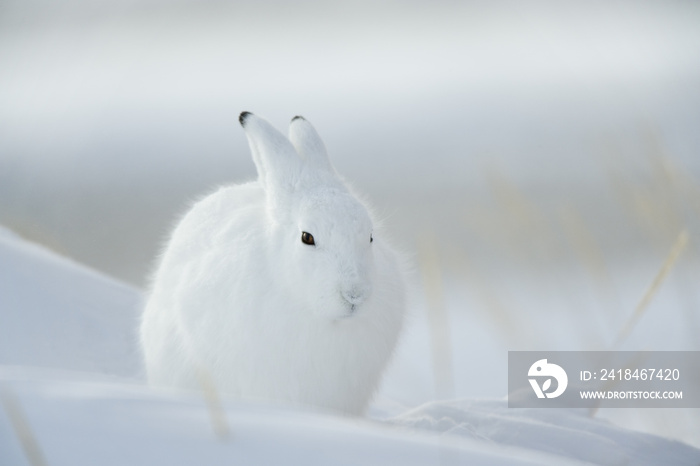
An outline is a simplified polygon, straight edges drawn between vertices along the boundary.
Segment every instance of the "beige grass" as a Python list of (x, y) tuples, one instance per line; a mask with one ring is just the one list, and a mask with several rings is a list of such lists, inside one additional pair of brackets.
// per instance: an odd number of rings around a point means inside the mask
[(226, 417), (225, 411), (214, 382), (209, 373), (200, 368), (198, 372), (198, 378), (201, 389), (208, 408), (208, 412), (214, 433), (221, 441), (228, 441), (232, 436)]
[(31, 466), (43, 466), (47, 465), (46, 460), (38, 441), (24, 412), (19, 402), (9, 387), (4, 386), (0, 386), (0, 401), (6, 413), (12, 427), (21, 445), (27, 459)]
[(451, 343), (449, 318), (445, 305), (442, 275), (435, 238), (431, 236), (423, 240), (419, 258), (427, 303), (426, 308), (431, 338), (433, 368), (436, 398), (441, 399), (453, 398), (455, 390), (452, 363), (452, 356), (453, 352)]
[(663, 265), (646, 291), (630, 317), (619, 333), (613, 346), (617, 347), (624, 341), (643, 315), (658, 290), (673, 268), (680, 255), (688, 243), (689, 237), (688, 231), (685, 228), (678, 236), (674, 244)]

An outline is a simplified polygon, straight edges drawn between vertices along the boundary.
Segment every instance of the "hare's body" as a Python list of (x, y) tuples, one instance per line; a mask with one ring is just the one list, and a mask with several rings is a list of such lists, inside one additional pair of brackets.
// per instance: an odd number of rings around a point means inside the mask
[[(371, 240), (371, 217), (332, 172), (317, 174), (314, 167), (310, 174), (301, 169), (290, 192), (303, 189), (303, 197), (290, 201), (288, 192), (271, 203), (272, 181), (261, 176), (259, 181), (220, 189), (195, 205), (175, 229), (157, 270), (142, 321), (141, 336), (149, 382), (159, 385), (198, 389), (203, 373), (211, 377), (219, 390), (235, 397), (312, 406), (356, 414), (364, 409), (396, 344), (403, 317), (404, 297), (401, 275), (395, 255), (384, 243)], [(314, 231), (315, 245), (302, 244), (299, 235), (302, 228)], [(249, 134), (255, 158), (258, 142)], [(262, 163), (256, 159), (260, 171)]]

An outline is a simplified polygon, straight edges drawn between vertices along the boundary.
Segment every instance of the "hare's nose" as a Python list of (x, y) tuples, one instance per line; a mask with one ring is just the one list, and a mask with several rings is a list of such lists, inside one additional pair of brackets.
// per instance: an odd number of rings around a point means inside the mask
[(362, 291), (355, 289), (347, 290), (342, 291), (342, 295), (345, 300), (349, 303), (353, 305), (358, 305), (362, 303), (365, 299), (365, 295)]

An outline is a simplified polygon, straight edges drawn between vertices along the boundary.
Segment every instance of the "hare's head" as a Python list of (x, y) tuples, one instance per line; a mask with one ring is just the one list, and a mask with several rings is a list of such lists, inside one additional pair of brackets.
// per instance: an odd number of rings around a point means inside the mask
[(289, 140), (263, 119), (244, 111), (239, 119), (247, 134), (260, 182), (266, 194), (273, 268), (273, 273), (278, 275), (297, 306), (318, 315), (334, 319), (346, 318), (361, 313), (372, 296), (377, 254), (374, 250), (373, 223), (368, 211), (348, 189), (337, 175), (328, 158), (324, 144), (311, 124), (300, 116), (291, 120)]

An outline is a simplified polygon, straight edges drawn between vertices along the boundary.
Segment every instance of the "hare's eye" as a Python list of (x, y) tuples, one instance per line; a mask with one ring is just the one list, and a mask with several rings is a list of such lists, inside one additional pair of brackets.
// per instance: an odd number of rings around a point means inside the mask
[(307, 232), (302, 232), (301, 239), (301, 240), (304, 244), (311, 245), (315, 245), (314, 236)]
[(370, 235), (370, 243), (374, 242), (373, 241), (373, 237), (374, 236)]

